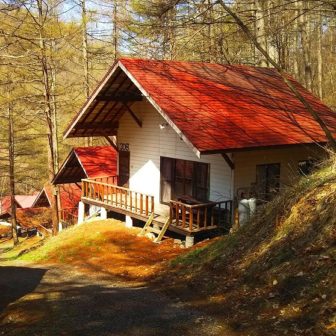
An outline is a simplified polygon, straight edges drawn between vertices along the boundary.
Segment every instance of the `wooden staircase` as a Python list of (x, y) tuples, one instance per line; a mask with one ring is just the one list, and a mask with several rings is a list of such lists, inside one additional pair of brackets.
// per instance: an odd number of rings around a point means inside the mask
[(161, 241), (169, 226), (170, 220), (170, 218), (168, 217), (165, 222), (162, 226), (161, 228), (155, 227), (153, 226), (154, 214), (153, 212), (149, 217), (146, 223), (139, 234), (137, 235), (140, 236), (146, 236), (151, 233), (155, 235), (157, 235), (153, 240), (153, 242), (158, 243)]

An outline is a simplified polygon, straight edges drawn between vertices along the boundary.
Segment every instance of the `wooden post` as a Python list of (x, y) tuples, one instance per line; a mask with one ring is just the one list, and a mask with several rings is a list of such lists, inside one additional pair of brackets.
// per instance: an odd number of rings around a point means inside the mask
[(193, 210), (190, 206), (190, 212), (189, 225), (189, 229), (191, 233), (193, 229)]

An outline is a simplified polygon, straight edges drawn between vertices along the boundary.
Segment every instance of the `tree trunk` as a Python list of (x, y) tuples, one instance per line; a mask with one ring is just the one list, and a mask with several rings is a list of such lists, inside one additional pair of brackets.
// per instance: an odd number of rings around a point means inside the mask
[(12, 234), (14, 246), (18, 244), (17, 226), (16, 211), (15, 188), (15, 143), (14, 130), (14, 126), (11, 103), (8, 103), (8, 144), (9, 166), (9, 177), (11, 205), (11, 218)]
[(113, 10), (113, 40), (114, 56), (114, 60), (116, 60), (117, 59), (119, 55), (118, 46), (118, 7), (117, 0), (114, 1)]
[[(49, 74), (49, 67), (47, 57), (47, 53), (45, 42), (44, 25), (43, 10), (43, 4), (42, 0), (37, 0), (38, 13), (40, 54), (41, 68), (43, 76), (44, 107), (45, 116), (47, 125), (48, 143), (48, 173), (50, 182), (54, 179), (55, 173), (55, 160), (54, 135), (54, 129), (52, 113), (52, 105), (51, 88)], [(57, 193), (55, 187), (51, 185), (52, 194), (51, 199), (52, 221), (52, 227), (53, 235), (57, 235), (58, 231), (58, 225), (59, 221), (58, 214), (58, 210)]]
[[(82, 48), (83, 64), (84, 82), (84, 86), (83, 84), (85, 97), (87, 99), (90, 95), (90, 89), (89, 68), (88, 46), (88, 40), (87, 35), (88, 37), (87, 28), (87, 19), (86, 0), (81, 0), (80, 3), (81, 7), (82, 21)], [(89, 137), (85, 139), (86, 146), (92, 146), (92, 137)]]
[(299, 14), (300, 12), (299, 19), (299, 26), (301, 39), (302, 51), (302, 56), (305, 80), (305, 85), (308, 90), (312, 92), (312, 77), (311, 58), (310, 54), (311, 50), (310, 39), (310, 25), (308, 21), (307, 14), (307, 8), (304, 8), (304, 6), (308, 6), (308, 2), (299, 1), (299, 7), (300, 5)]
[(317, 78), (318, 94), (321, 99), (323, 98), (323, 66), (322, 45), (322, 36), (323, 32), (322, 27), (322, 13), (319, 13), (318, 15), (316, 37), (317, 35)]
[[(262, 4), (262, 0), (255, 0), (255, 25), (256, 37), (258, 42), (262, 47), (263, 49), (267, 50), (267, 44), (266, 27), (263, 8)], [(256, 62), (258, 66), (267, 67), (268, 63), (266, 59), (259, 53), (257, 49), (256, 48), (255, 55), (259, 55), (261, 56), (256, 57)]]

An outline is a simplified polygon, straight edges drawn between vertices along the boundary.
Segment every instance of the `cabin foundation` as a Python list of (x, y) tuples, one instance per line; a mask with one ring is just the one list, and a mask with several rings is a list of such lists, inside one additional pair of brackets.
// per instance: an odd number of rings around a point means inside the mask
[(107, 210), (103, 207), (101, 207), (100, 214), (100, 218), (103, 220), (107, 219)]
[(84, 222), (85, 210), (85, 205), (81, 200), (78, 205), (78, 224), (80, 224)]
[(125, 225), (128, 229), (129, 228), (133, 227), (133, 221), (132, 217), (131, 217), (127, 215), (125, 217)]

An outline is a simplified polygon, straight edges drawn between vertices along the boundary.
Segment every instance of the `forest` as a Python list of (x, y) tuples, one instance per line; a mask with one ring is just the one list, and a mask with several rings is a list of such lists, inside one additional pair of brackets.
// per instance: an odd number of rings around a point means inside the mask
[(128, 57), (209, 62), (227, 64), (243, 64), (267, 67), (274, 67), (292, 76), (331, 108), (335, 106), (335, 37), (336, 2), (331, 0), (307, 0), (303, 1), (283, 0), (226, 1), (200, 0), (150, 0), (146, 1), (130, 0), (95, 0), (65, 1), (32, 0), (28, 1), (1, 1), (0, 13), (0, 195), (30, 194), (39, 190), (47, 180), (51, 181), (70, 148), (75, 145), (104, 144), (105, 139), (99, 138), (76, 139), (63, 141), (63, 130), (109, 68), (118, 57)]

